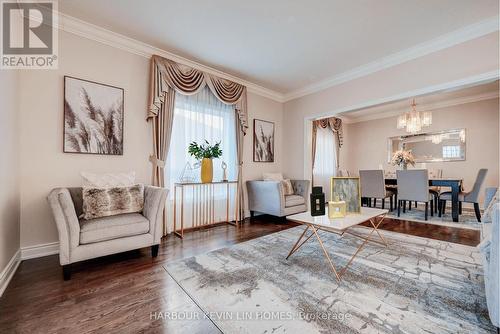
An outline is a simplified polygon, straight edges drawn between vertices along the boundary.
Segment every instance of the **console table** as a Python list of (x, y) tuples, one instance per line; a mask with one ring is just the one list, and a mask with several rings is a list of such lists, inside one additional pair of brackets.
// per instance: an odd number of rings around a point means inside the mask
[[(237, 185), (237, 181), (228, 181), (226, 182), (221, 181), (217, 182), (205, 183), (197, 182), (175, 183), (174, 185), (173, 228), (174, 234), (183, 239), (184, 231), (193, 230), (220, 224), (224, 222), (237, 227), (236, 222), (229, 221), (230, 199), (230, 185)], [(215, 187), (221, 187), (225, 185), (226, 221), (216, 221), (215, 216)], [(188, 228), (184, 229), (185, 188), (191, 188), (193, 196), (191, 203), (191, 216), (192, 226)], [(180, 202), (178, 210), (178, 193), (180, 193)], [(179, 218), (180, 229), (177, 228), (177, 220)], [(179, 211), (179, 216), (177, 211)]]

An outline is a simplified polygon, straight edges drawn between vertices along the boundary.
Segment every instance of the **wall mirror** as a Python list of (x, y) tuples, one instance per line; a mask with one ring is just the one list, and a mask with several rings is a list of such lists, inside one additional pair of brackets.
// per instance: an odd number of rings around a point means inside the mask
[(390, 162), (394, 152), (403, 149), (410, 150), (414, 156), (417, 163), (427, 162), (460, 161), (466, 159), (466, 129), (454, 129), (443, 131), (393, 137), (389, 138), (388, 143), (388, 162)]

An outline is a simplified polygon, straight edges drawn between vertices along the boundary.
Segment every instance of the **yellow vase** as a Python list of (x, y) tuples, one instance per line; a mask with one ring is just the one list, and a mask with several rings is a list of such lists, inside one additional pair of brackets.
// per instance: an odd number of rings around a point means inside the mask
[(201, 182), (204, 183), (211, 183), (213, 179), (213, 164), (212, 159), (204, 158), (203, 157), (201, 164)]

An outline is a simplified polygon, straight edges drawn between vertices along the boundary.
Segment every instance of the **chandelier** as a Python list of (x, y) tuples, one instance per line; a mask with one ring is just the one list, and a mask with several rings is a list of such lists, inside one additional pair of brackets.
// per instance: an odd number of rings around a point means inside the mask
[(418, 112), (416, 109), (416, 103), (414, 98), (411, 104), (412, 109), (411, 111), (399, 116), (397, 120), (397, 129), (405, 129), (409, 133), (416, 133), (422, 130), (423, 127), (429, 127), (432, 123), (432, 114), (430, 111), (422, 112)]

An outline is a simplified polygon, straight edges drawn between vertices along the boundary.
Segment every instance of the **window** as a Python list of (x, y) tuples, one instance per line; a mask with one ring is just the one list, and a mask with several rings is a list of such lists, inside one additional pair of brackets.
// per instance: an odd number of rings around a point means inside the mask
[(460, 158), (461, 154), (461, 149), (459, 145), (454, 145), (452, 146), (443, 146), (442, 149), (442, 154), (443, 158), (447, 159), (452, 158)]
[[(190, 96), (176, 94), (174, 116), (171, 141), (165, 169), (165, 184), (170, 190), (169, 195), (168, 222), (167, 231), (171, 233), (173, 225), (173, 209), (174, 183), (179, 181), (187, 162), (193, 167), (197, 161), (187, 153), (189, 143), (194, 141), (201, 143), (206, 140), (213, 144), (220, 141), (223, 154), (221, 158), (213, 160), (214, 174), (214, 181), (222, 180), (222, 170), (221, 165), (223, 161), (227, 164), (228, 180), (236, 180), (237, 176), (236, 131), (236, 123), (234, 107), (220, 102), (207, 86), (198, 93)], [(216, 202), (216, 219), (225, 221), (225, 206), (226, 190), (225, 185), (221, 185), (220, 189), (216, 189), (214, 195)], [(184, 228), (191, 227), (190, 222), (192, 203), (196, 194), (189, 191), (184, 193)], [(200, 169), (196, 169), (193, 174), (199, 180)], [(234, 196), (230, 195), (231, 205), (234, 205)], [(231, 208), (230, 212), (235, 212)]]
[(336, 175), (336, 136), (329, 127), (325, 128), (318, 127), (316, 137), (316, 147), (315, 160), (313, 174), (314, 186), (322, 186), (326, 197), (328, 199), (330, 195), (330, 178)]

